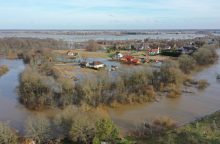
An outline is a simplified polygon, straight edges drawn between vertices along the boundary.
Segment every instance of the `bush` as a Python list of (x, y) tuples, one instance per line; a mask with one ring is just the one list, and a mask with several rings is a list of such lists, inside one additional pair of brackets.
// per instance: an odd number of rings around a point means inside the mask
[(17, 144), (18, 142), (18, 138), (16, 134), (13, 130), (8, 127), (9, 126), (1, 122), (0, 123), (0, 144)]
[(117, 78), (110, 77), (107, 73), (106, 73), (102, 75), (98, 75), (92, 78), (86, 78), (82, 81), (76, 84), (75, 90), (76, 94), (76, 99), (77, 99), (79, 103), (85, 102), (90, 105), (95, 107), (101, 104), (105, 104), (110, 105), (115, 102), (124, 104), (129, 103), (141, 103), (151, 101), (155, 99), (155, 95), (154, 88), (149, 84), (148, 83), (148, 72), (138, 71), (134, 71), (136, 72), (127, 73), (123, 72), (119, 74), (118, 74)]
[(107, 119), (102, 119), (96, 122), (96, 131), (97, 129), (96, 135), (96, 139), (99, 139), (99, 141), (102, 141), (114, 143), (118, 138), (119, 136), (119, 131), (118, 129), (111, 120)]
[(0, 65), (0, 77), (4, 74), (8, 72), (9, 70), (9, 69), (6, 65), (2, 65), (1, 67)]
[(38, 72), (30, 68), (27, 68), (22, 74), (20, 80), (19, 93), (20, 91), (20, 98), (19, 96), (21, 103), (23, 103), (27, 108), (38, 110), (43, 108), (47, 106), (50, 106), (52, 102), (51, 101), (52, 98), (50, 88), (46, 85), (44, 81), (49, 79), (45, 76), (40, 75)]
[(68, 105), (69, 105), (73, 104), (74, 98), (74, 84), (72, 80), (65, 78), (58, 78), (56, 81), (53, 77), (49, 76), (46, 76), (40, 73), (33, 68), (27, 67), (25, 71), (21, 74), (20, 80), (20, 84), (19, 88), (20, 96), (19, 98), (22, 104), (24, 104), (27, 108), (35, 110), (40, 110), (45, 108), (54, 107), (60, 107), (62, 108)]
[(167, 86), (169, 90), (169, 88), (170, 83), (171, 84), (175, 85), (178, 87), (183, 83), (186, 78), (184, 74), (182, 73), (178, 67), (177, 63), (176, 63), (173, 61), (166, 61), (168, 62), (164, 62), (161, 67), (160, 70), (157, 70), (153, 71), (152, 75), (149, 77), (150, 83), (151, 84), (153, 85), (155, 89), (159, 90), (161, 89), (165, 89)]
[(209, 83), (208, 84), (207, 80), (199, 80), (198, 83), (198, 89), (202, 90), (208, 87)]
[(206, 65), (213, 64), (216, 60), (218, 56), (215, 49), (213, 48), (200, 48), (198, 51), (193, 54), (194, 59), (196, 60), (197, 64), (202, 65)]
[(82, 143), (90, 143), (92, 142), (94, 137), (95, 137), (95, 127), (94, 122), (92, 122), (90, 118), (87, 116), (77, 116), (79, 117), (75, 117), (73, 121), (72, 125), (69, 132), (69, 139), (73, 141), (73, 142)]
[(168, 92), (167, 97), (170, 98), (176, 98), (180, 96), (181, 94), (180, 88), (177, 86), (173, 84), (170, 84), (168, 87)]
[(22, 50), (33, 49), (40, 49), (45, 48), (60, 49), (67, 48), (68, 45), (69, 44), (61, 40), (47, 39), (29, 38), (19, 38), (13, 37), (15, 38), (1, 38), (0, 41), (0, 49), (5, 49), (7, 52), (10, 49)]
[(72, 142), (77, 143), (88, 143), (92, 142), (96, 132), (95, 124), (97, 120), (98, 120), (100, 116), (97, 114), (90, 111), (88, 112), (83, 111), (85, 110), (77, 109), (73, 106), (69, 106), (60, 113), (56, 115), (52, 122), (52, 129), (54, 138), (62, 140), (65, 139), (67, 139)]
[(176, 128), (176, 121), (175, 121), (171, 118), (167, 116), (161, 116), (156, 118), (155, 118), (152, 123), (146, 122), (145, 122), (139, 126), (138, 126), (136, 130), (132, 131), (131, 134), (132, 136), (137, 138), (138, 139), (148, 138), (150, 139), (152, 138), (155, 142), (155, 140), (159, 140), (157, 139), (164, 134), (169, 130)]
[(165, 116), (161, 117), (159, 117), (154, 120), (153, 123), (156, 127), (157, 126), (161, 127), (165, 129), (171, 129), (176, 127), (176, 120), (175, 122), (172, 118)]
[(26, 136), (35, 140), (37, 143), (42, 144), (40, 143), (45, 143), (51, 139), (51, 128), (50, 121), (48, 119), (39, 117), (38, 118), (34, 118), (30, 119), (27, 120), (26, 131)]
[(96, 51), (100, 49), (101, 48), (99, 44), (95, 41), (94, 40), (90, 40), (89, 39), (88, 44), (86, 48), (87, 51)]
[(195, 68), (196, 62), (191, 56), (187, 55), (181, 55), (178, 59), (179, 64), (179, 68), (185, 73), (188, 74), (189, 73)]

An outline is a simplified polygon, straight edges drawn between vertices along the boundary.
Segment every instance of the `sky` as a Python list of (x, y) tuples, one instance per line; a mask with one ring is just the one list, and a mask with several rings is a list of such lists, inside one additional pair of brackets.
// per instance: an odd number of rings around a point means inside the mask
[(0, 0), (0, 29), (220, 29), (220, 0)]

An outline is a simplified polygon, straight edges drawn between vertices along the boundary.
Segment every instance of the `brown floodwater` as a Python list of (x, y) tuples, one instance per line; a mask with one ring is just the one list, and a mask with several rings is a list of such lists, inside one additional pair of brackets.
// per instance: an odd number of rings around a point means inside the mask
[(9, 68), (9, 72), (8, 72), (0, 78), (0, 121), (8, 122), (11, 125), (16, 128), (21, 129), (21, 127), (26, 118), (26, 117), (30, 112), (27, 111), (23, 106), (19, 104), (18, 100), (17, 91), (16, 89), (19, 84), (19, 74), (24, 70), (25, 66), (21, 60), (12, 60), (0, 59), (0, 65), (7, 65)]
[[(162, 116), (169, 116), (176, 120), (180, 126), (181, 125), (187, 123), (201, 117), (212, 113), (216, 111), (220, 110), (220, 83), (216, 79), (216, 73), (220, 73), (220, 60), (217, 61), (219, 62), (194, 75), (196, 79), (206, 79), (211, 84), (208, 88), (203, 91), (199, 91), (193, 94), (183, 94), (180, 98), (174, 99), (170, 99), (165, 97), (161, 97), (158, 102), (144, 104), (142, 105), (135, 105), (123, 106), (119, 108), (109, 109), (110, 116), (115, 123), (125, 132), (136, 127), (137, 126), (146, 121), (152, 121), (155, 117)], [(24, 70), (25, 66), (21, 60), (8, 60), (0, 58), (0, 65), (4, 64), (9, 66), (10, 71), (1, 77), (0, 78), (0, 121), (4, 121), (9, 123), (13, 127), (23, 132), (25, 121), (30, 117), (43, 116), (47, 116), (55, 111), (33, 112), (28, 110), (20, 104), (18, 100), (17, 87), (19, 84), (19, 74)], [(220, 55), (220, 50), (218, 50), (218, 54)]]
[[(161, 97), (158, 102), (150, 103), (139, 105), (120, 106), (119, 108), (111, 109), (110, 108), (109, 113), (114, 122), (125, 132), (127, 132), (131, 129), (134, 129), (142, 123), (147, 121), (152, 122), (156, 118), (162, 116), (168, 116), (176, 120), (178, 125), (180, 126), (202, 117), (210, 114), (219, 110), (220, 110), (220, 82), (216, 78), (217, 73), (220, 73), (220, 59), (217, 63), (198, 73), (194, 75), (194, 78), (199, 79), (206, 79), (210, 83), (209, 87), (202, 91), (197, 91), (194, 93), (184, 93), (181, 97), (174, 99), (170, 99), (165, 97)], [(220, 55), (220, 50), (217, 50), (218, 54)]]
[(25, 66), (22, 60), (9, 60), (1, 58), (0, 59), (0, 65), (7, 65), (9, 68), (9, 72), (8, 72), (1, 77), (0, 78), (0, 121), (8, 123), (9, 125), (18, 130), (22, 133), (24, 132), (24, 127), (26, 122), (29, 117), (44, 116), (50, 116), (50, 113), (54, 113), (52, 112), (54, 111), (50, 110), (43, 112), (36, 112), (30, 111), (20, 104), (18, 98), (17, 88), (19, 84), (19, 77), (20, 73), (24, 70)]

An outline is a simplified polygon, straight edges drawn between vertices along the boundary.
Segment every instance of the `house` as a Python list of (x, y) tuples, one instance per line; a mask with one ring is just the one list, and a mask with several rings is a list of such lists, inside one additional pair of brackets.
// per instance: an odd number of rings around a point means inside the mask
[(75, 53), (74, 52), (69, 50), (69, 52), (68, 50), (66, 54), (69, 56), (75, 56)]
[(82, 68), (89, 67), (89, 63), (84, 61), (85, 62), (81, 62), (80, 65)]
[(168, 46), (168, 45), (164, 47), (164, 49), (169, 50), (171, 49), (171, 46)]
[(119, 52), (116, 52), (115, 57), (115, 59), (121, 59), (123, 56), (124, 55)]
[(121, 61), (127, 64), (139, 64), (142, 62), (140, 60), (133, 57), (134, 56), (127, 55), (125, 56), (122, 58), (121, 57)]
[(106, 66), (104, 64), (98, 61), (94, 61), (90, 63), (86, 62), (81, 62), (80, 65), (82, 68), (89, 68), (98, 69), (103, 68)]
[(191, 54), (195, 52), (196, 50), (197, 52), (197, 48), (193, 46), (185, 46), (181, 48), (180, 49), (182, 54)]
[(148, 55), (152, 56), (160, 54), (160, 48), (158, 47), (156, 48), (152, 48), (148, 50)]
[(91, 63), (89, 63), (90, 67), (96, 69), (104, 68), (106, 66), (104, 64), (99, 61), (94, 61)]

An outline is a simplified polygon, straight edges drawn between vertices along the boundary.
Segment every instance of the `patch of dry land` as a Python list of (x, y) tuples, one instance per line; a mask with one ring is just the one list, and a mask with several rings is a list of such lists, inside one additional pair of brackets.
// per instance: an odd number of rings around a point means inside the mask
[[(89, 58), (87, 57), (92, 58), (108, 58), (108, 54), (104, 52), (90, 52), (83, 49), (78, 49), (76, 50), (70, 50), (74, 53), (79, 53), (82, 58)], [(53, 50), (54, 54), (65, 55), (67, 55), (68, 50), (54, 50), (54, 52)]]
[(9, 71), (8, 67), (6, 65), (2, 65), (1, 67), (0, 65), (0, 77)]

